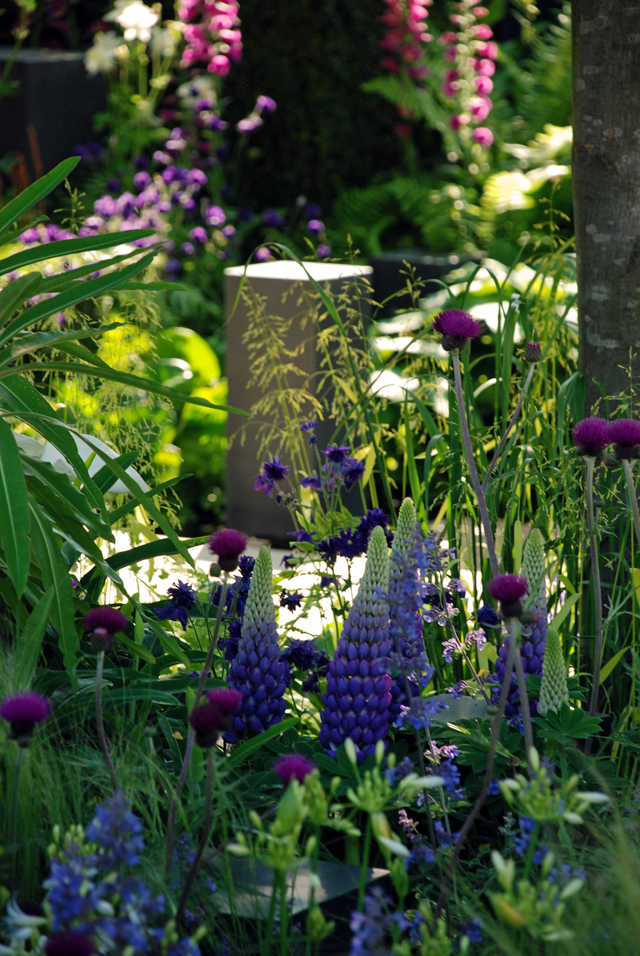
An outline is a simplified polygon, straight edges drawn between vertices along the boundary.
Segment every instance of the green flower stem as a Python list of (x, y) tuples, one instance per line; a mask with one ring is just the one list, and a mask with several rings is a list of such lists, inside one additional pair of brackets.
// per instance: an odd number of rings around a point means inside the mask
[(103, 724), (102, 703), (102, 683), (105, 652), (99, 650), (97, 659), (96, 680), (96, 715), (98, 739), (105, 763), (110, 776), (113, 787), (116, 789), (118, 784), (116, 773), (109, 751)]
[(527, 762), (529, 762), (529, 754), (534, 745), (530, 708), (525, 674), (519, 646), (515, 656), (515, 665), (520, 702), (520, 706), (523, 722)]
[(503, 683), (496, 713), (493, 720), (490, 746), (482, 789), (459, 834), (435, 909), (433, 926), (437, 925), (437, 921), (447, 901), (449, 892), (454, 878), (458, 861), (466, 839), (486, 799), (493, 775), (496, 751), (500, 730), (505, 708), (520, 635), (520, 624), (518, 619), (510, 618), (506, 620), (509, 633), (509, 650)]
[(482, 490), (485, 492), (492, 473), (500, 458), (501, 454), (510, 432), (514, 425), (520, 413), (535, 370), (535, 363), (531, 363), (527, 376), (516, 407), (489, 466), (482, 484)]
[(535, 821), (534, 828), (531, 837), (525, 862), (524, 879), (528, 881), (531, 870), (540, 832), (541, 825), (539, 821)]
[[(175, 823), (178, 801), (187, 778), (195, 740), (195, 730), (189, 725), (187, 741), (181, 770), (169, 809), (167, 827), (167, 843), (165, 865), (165, 878), (169, 878), (171, 870), (175, 835)], [(208, 651), (200, 676), (194, 703), (194, 708), (198, 706), (203, 693), (207, 677), (216, 647), (228, 590), (228, 573), (223, 570), (221, 592), (215, 624)]]
[(273, 883), (269, 909), (267, 920), (267, 924), (265, 946), (265, 951), (266, 956), (271, 956), (271, 946), (273, 935), (273, 927), (275, 919), (276, 906), (278, 896), (279, 882), (276, 876)]
[(624, 471), (633, 518), (636, 540), (636, 547), (640, 547), (640, 514), (636, 492), (633, 478), (631, 461), (627, 459), (623, 459), (622, 463)]
[[(315, 824), (315, 843), (312, 855), (311, 872), (313, 878), (316, 875), (318, 866), (320, 845), (320, 824)], [(309, 903), (307, 912), (310, 917), (315, 903), (315, 886), (312, 878), (311, 885)], [(309, 931), (309, 925), (307, 925), (306, 956), (311, 956), (311, 935)]]
[(280, 956), (287, 956), (288, 946), (288, 938), (287, 936), (288, 922), (287, 893), (286, 870), (279, 874), (280, 890)]
[(18, 888), (16, 884), (18, 855), (18, 839), (19, 797), (20, 775), (23, 756), (23, 747), (18, 744), (18, 752), (15, 764), (10, 797), (8, 827), (8, 838), (12, 849), (11, 856), (11, 865), (12, 885), (14, 890)]
[(366, 887), (371, 845), (372, 829), (370, 816), (368, 814), (367, 821), (363, 853), (362, 859), (360, 880), (357, 909), (358, 912), (362, 912)]
[[(587, 474), (586, 479), (587, 515), (591, 555), (591, 571), (594, 588), (594, 596), (596, 620), (595, 627), (593, 679), (589, 710), (589, 716), (594, 717), (597, 711), (600, 681), (601, 662), (603, 647), (603, 616), (598, 544), (597, 540), (593, 490), (595, 457), (586, 457)], [(585, 753), (590, 753), (592, 738), (589, 738), (585, 746)]]
[(201, 866), (202, 860), (211, 831), (212, 814), (213, 770), (213, 764), (214, 758), (213, 751), (211, 747), (207, 752), (207, 769), (206, 780), (205, 813), (201, 836), (197, 851), (186, 878), (176, 913), (175, 919), (176, 925), (180, 925), (189, 895)]
[(473, 488), (477, 501), (493, 576), (498, 576), (499, 568), (494, 539), (486, 503), (484, 491), (479, 479), (475, 463), (468, 424), (466, 414), (463, 391), (459, 355), (453, 351), (452, 359), (454, 374), (455, 389), (464, 449)]

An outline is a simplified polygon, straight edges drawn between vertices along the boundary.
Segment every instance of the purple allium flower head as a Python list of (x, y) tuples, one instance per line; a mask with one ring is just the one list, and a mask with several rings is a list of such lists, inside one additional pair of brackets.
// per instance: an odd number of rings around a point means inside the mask
[(340, 474), (344, 483), (346, 490), (349, 490), (363, 477), (365, 469), (365, 462), (354, 458), (346, 458), (342, 463), (340, 469)]
[(282, 719), (286, 706), (283, 696), (285, 688), (285, 663), (281, 658), (273, 600), (273, 584), (271, 556), (269, 548), (262, 546), (255, 563), (243, 616), (237, 655), (233, 661), (229, 674), (230, 683), (242, 693), (243, 701), (240, 712), (235, 716), (233, 734), (229, 734), (224, 738), (234, 742), (247, 733), (257, 735)]
[(216, 205), (210, 205), (207, 209), (204, 219), (207, 225), (214, 226), (221, 226), (225, 224), (226, 220), (226, 214), (222, 208)]
[(617, 459), (634, 459), (640, 457), (640, 422), (632, 419), (618, 419), (609, 423), (608, 428), (608, 440), (615, 445), (614, 450)]
[(134, 187), (140, 191), (141, 191), (152, 184), (152, 177), (147, 171), (141, 171), (136, 173), (133, 179)]
[(609, 431), (609, 425), (607, 421), (598, 417), (590, 417), (582, 420), (576, 424), (572, 432), (572, 436), (575, 443), (578, 456), (599, 458), (605, 446), (610, 442)]
[(54, 934), (48, 937), (44, 949), (45, 956), (91, 956), (96, 952), (96, 948), (92, 938), (83, 933), (74, 931), (67, 931)]
[(273, 769), (286, 786), (294, 777), (302, 785), (306, 776), (312, 772), (316, 766), (314, 762), (303, 755), (294, 754), (290, 754), (281, 757), (274, 762)]
[(209, 540), (209, 544), (210, 550), (218, 556), (218, 562), (223, 571), (234, 571), (238, 566), (238, 561), (240, 556), (245, 549), (247, 544), (247, 537), (243, 533), (233, 529), (222, 529), (212, 534)]
[(206, 230), (201, 226), (196, 226), (191, 230), (189, 234), (189, 238), (193, 241), (203, 244), (207, 242), (208, 236)]
[(467, 341), (481, 335), (482, 325), (468, 313), (460, 310), (452, 309), (441, 312), (434, 320), (433, 328), (442, 335), (442, 346), (445, 351), (458, 351), (464, 347)]
[(27, 744), (34, 732), (36, 724), (43, 723), (50, 715), (51, 709), (47, 698), (33, 691), (29, 691), (15, 694), (5, 699), (0, 707), (0, 717), (10, 724), (10, 738), (20, 741), (23, 746)]
[(113, 634), (124, 632), (129, 622), (124, 614), (111, 607), (98, 607), (91, 610), (86, 616), (84, 624), (85, 630), (92, 632), (91, 641), (92, 648), (98, 652), (111, 650), (115, 643)]
[(326, 455), (332, 463), (340, 465), (347, 459), (350, 450), (350, 446), (341, 446), (333, 444), (335, 445), (329, 445), (327, 449), (323, 450), (322, 454)]
[(322, 243), (317, 246), (316, 250), (316, 254), (318, 259), (324, 259), (328, 258), (331, 254), (331, 248), (326, 244)]
[(541, 361), (542, 357), (542, 351), (541, 344), (537, 342), (531, 342), (527, 344), (524, 353), (524, 361), (531, 363), (536, 363)]
[(269, 248), (265, 246), (260, 246), (256, 251), (254, 255), (254, 261), (259, 262), (263, 262), (272, 260), (273, 256)]
[(318, 219), (310, 219), (307, 224), (307, 229), (314, 234), (318, 234), (324, 231), (325, 227), (324, 223)]
[(355, 746), (359, 763), (375, 751), (377, 741), (386, 738), (390, 719), (389, 706), (392, 701), (388, 656), (390, 651), (389, 626), (389, 607), (384, 597), (388, 589), (389, 561), (384, 530), (378, 526), (374, 528), (369, 543), (367, 562), (357, 595), (347, 617), (332, 661), (330, 661), (326, 692), (323, 696), (324, 709), (321, 716), (320, 742), (326, 754), (335, 758), (337, 750), (347, 737), (351, 738)]
[(505, 617), (519, 617), (522, 612), (522, 598), (530, 592), (525, 576), (513, 574), (503, 574), (495, 577), (488, 583), (488, 590), (492, 597), (501, 602), (502, 612)]

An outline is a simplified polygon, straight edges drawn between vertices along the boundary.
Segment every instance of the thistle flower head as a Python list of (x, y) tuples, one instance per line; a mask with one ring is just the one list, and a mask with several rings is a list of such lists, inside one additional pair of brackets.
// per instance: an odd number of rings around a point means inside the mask
[(96, 947), (92, 939), (84, 933), (72, 931), (66, 931), (49, 936), (44, 948), (44, 953), (48, 956), (92, 956), (96, 951)]
[(28, 744), (37, 724), (43, 723), (50, 715), (51, 709), (47, 698), (33, 691), (16, 694), (5, 699), (0, 707), (0, 717), (10, 724), (10, 736), (24, 746)]
[(634, 459), (640, 457), (640, 422), (632, 419), (619, 419), (608, 423), (608, 441), (614, 444), (615, 457), (620, 460), (625, 459)]
[(607, 444), (611, 441), (608, 422), (601, 418), (591, 417), (582, 420), (575, 425), (572, 434), (576, 447), (577, 454), (583, 457), (599, 457)]
[(234, 687), (216, 688), (205, 692), (204, 696), (205, 700), (192, 710), (189, 720), (196, 734), (196, 742), (203, 750), (214, 746), (221, 730), (227, 730), (231, 728), (231, 718), (239, 709), (242, 703), (243, 697), (242, 693)]
[(475, 338), (481, 334), (482, 330), (481, 323), (476, 320), (468, 313), (461, 310), (451, 309), (442, 312), (434, 319), (433, 328), (442, 335), (442, 346), (445, 351), (456, 352), (463, 348), (468, 340)]
[(275, 772), (281, 779), (286, 786), (293, 777), (301, 784), (304, 782), (305, 777), (315, 769), (315, 763), (302, 755), (294, 754), (290, 754), (282, 757), (275, 761), (273, 767)]
[(98, 607), (91, 610), (86, 616), (84, 626), (86, 631), (92, 631), (91, 642), (92, 648), (98, 652), (111, 650), (115, 644), (114, 635), (125, 630), (129, 622), (124, 614), (111, 607)]
[(550, 710), (558, 712), (563, 703), (569, 703), (569, 697), (566, 676), (565, 664), (558, 632), (556, 628), (552, 627), (547, 628), (546, 646), (542, 669), (542, 677), (538, 705), (538, 712), (543, 716)]
[(531, 342), (526, 345), (523, 357), (525, 362), (533, 364), (541, 361), (542, 357), (542, 351), (541, 344), (537, 342)]
[(233, 529), (222, 529), (212, 534), (209, 540), (209, 546), (211, 551), (218, 556), (218, 562), (222, 570), (229, 572), (234, 571), (238, 567), (239, 557), (245, 549), (247, 544), (247, 537), (243, 533)]
[(510, 574), (503, 574), (496, 577), (489, 582), (488, 587), (489, 592), (494, 599), (500, 601), (504, 617), (519, 617), (522, 612), (522, 599), (528, 592), (528, 582), (522, 575)]

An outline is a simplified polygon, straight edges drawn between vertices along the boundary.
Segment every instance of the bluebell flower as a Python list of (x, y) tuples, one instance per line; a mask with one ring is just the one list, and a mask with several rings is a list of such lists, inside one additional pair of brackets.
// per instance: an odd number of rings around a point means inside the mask
[(189, 613), (195, 601), (196, 597), (195, 591), (190, 585), (179, 580), (175, 585), (169, 588), (167, 592), (170, 596), (170, 600), (169, 604), (156, 610), (156, 613), (159, 620), (167, 620), (178, 621), (182, 626), (185, 631), (189, 620)]
[(390, 902), (389, 898), (385, 895), (380, 887), (373, 887), (370, 893), (365, 895), (363, 903), (363, 912), (352, 911), (350, 926), (352, 933), (350, 956), (373, 956), (377, 953), (381, 956), (390, 950), (386, 947), (381, 949), (387, 932), (386, 909)]
[(435, 834), (439, 845), (442, 849), (446, 849), (454, 845), (457, 841), (459, 834), (458, 832), (454, 833), (448, 832), (440, 820), (436, 820), (434, 823)]

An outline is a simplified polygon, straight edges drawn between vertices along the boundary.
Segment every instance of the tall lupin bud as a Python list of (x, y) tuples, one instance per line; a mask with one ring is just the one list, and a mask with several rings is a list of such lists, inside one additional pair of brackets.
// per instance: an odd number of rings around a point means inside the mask
[(243, 702), (239, 712), (234, 718), (233, 733), (224, 735), (230, 741), (247, 733), (258, 734), (282, 719), (286, 705), (282, 698), (285, 690), (285, 667), (278, 642), (273, 594), (272, 564), (270, 549), (262, 546), (255, 563), (245, 607), (237, 654), (230, 669), (229, 682), (243, 693)]
[(321, 716), (320, 742), (328, 755), (334, 757), (337, 749), (348, 737), (354, 742), (358, 763), (375, 753), (376, 742), (386, 736), (389, 724), (392, 680), (388, 673), (389, 635), (389, 607), (383, 595), (387, 593), (389, 584), (389, 561), (385, 533), (381, 527), (375, 527), (369, 541), (366, 567), (358, 592), (343, 628), (333, 660), (329, 664), (327, 690), (323, 697), (325, 708)]
[[(390, 560), (389, 573), (389, 605), (391, 650), (402, 657), (408, 673), (413, 672), (415, 656), (425, 653), (422, 635), (422, 619), (417, 608), (418, 602), (410, 599), (418, 594), (419, 584), (417, 555), (416, 551), (420, 544), (420, 538), (415, 507), (412, 499), (407, 497), (400, 507)], [(404, 674), (392, 679), (390, 713), (395, 717), (399, 714), (401, 705), (407, 704)]]
[(569, 698), (565, 666), (558, 630), (552, 626), (547, 629), (546, 648), (543, 665), (538, 707), (539, 714), (543, 716), (550, 710), (558, 712), (563, 703), (569, 704)]

